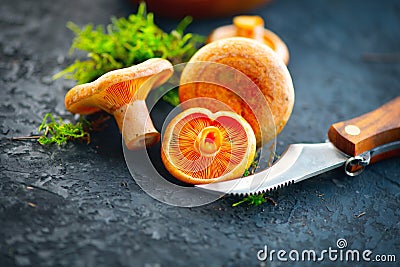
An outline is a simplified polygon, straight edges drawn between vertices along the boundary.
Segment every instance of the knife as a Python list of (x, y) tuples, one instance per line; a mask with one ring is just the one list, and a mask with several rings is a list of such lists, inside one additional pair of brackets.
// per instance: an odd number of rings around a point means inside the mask
[(352, 119), (331, 125), (328, 131), (328, 142), (315, 144), (290, 144), (283, 155), (269, 168), (249, 176), (227, 181), (195, 186), (198, 188), (219, 194), (252, 195), (266, 192), (299, 182), (343, 165), (346, 174), (352, 176), (360, 174), (367, 165), (386, 158), (400, 155), (400, 95), (394, 99), (373, 111)]

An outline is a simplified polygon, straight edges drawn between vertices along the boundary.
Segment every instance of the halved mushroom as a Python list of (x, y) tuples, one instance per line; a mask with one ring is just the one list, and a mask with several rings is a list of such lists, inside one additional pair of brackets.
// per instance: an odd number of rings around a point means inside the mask
[(233, 25), (228, 25), (219, 27), (216, 29), (208, 36), (207, 41), (209, 43), (220, 39), (232, 37), (244, 37), (253, 39), (268, 46), (274, 50), (284, 62), (287, 65), (289, 61), (289, 53), (288, 49), (286, 45), (279, 36), (269, 30), (264, 28), (264, 20), (259, 16), (236, 16), (233, 20)]
[(123, 136), (127, 148), (133, 150), (142, 148), (157, 143), (160, 139), (160, 133), (155, 129), (150, 117), (145, 101), (148, 94), (151, 89), (164, 83), (173, 74), (173, 68), (171, 63), (167, 60), (159, 58), (152, 58), (140, 64), (125, 68), (111, 71), (103, 75), (96, 80), (92, 82), (75, 86), (65, 95), (65, 105), (68, 110), (73, 113), (84, 114), (90, 114), (98, 111), (103, 110), (113, 115)]

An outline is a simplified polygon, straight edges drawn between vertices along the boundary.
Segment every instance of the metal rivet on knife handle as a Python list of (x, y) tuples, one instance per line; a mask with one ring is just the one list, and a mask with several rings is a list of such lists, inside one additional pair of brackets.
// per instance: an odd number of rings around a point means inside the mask
[[(329, 140), (338, 148), (349, 156), (356, 156), (380, 146), (400, 139), (400, 96), (380, 107), (375, 110), (350, 120), (336, 123), (331, 126), (328, 133)], [(356, 132), (355, 126), (361, 131), (358, 135), (351, 134)]]
[(344, 129), (347, 134), (355, 136), (360, 134), (361, 132), (360, 128), (356, 127), (358, 126), (352, 125), (346, 125)]

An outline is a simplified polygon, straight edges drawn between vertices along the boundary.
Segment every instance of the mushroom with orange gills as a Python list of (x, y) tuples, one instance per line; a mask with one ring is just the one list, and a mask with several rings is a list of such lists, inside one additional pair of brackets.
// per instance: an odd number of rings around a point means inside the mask
[(151, 89), (160, 85), (167, 81), (173, 72), (172, 64), (167, 60), (159, 58), (153, 58), (139, 64), (126, 68), (119, 69), (108, 72), (92, 82), (75, 86), (65, 95), (65, 103), (66, 109), (75, 114), (90, 114), (102, 110), (113, 115), (121, 132), (127, 148), (131, 150), (140, 149), (156, 143), (160, 140), (160, 134), (155, 128), (151, 120), (148, 109), (145, 102), (146, 97)]
[(163, 137), (161, 151), (161, 158), (165, 167), (173, 176), (179, 180), (189, 184), (203, 184), (224, 181), (234, 179), (242, 176), (245, 171), (252, 164), (256, 151), (256, 138), (251, 126), (243, 117), (236, 113), (231, 111), (219, 111), (214, 113), (205, 108), (195, 107), (183, 111), (173, 118), (167, 126)]
[(253, 39), (268, 46), (274, 50), (284, 62), (287, 65), (289, 61), (289, 52), (287, 47), (283, 40), (277, 35), (268, 29), (264, 28), (264, 20), (259, 16), (246, 16), (237, 16), (233, 18), (233, 24), (219, 27), (214, 30), (207, 38), (207, 43), (208, 43), (225, 38), (234, 37), (244, 37)]

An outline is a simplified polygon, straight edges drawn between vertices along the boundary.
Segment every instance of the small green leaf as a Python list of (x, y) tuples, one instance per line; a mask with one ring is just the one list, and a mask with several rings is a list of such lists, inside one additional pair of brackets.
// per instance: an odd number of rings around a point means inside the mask
[(178, 106), (180, 102), (178, 93), (178, 89), (176, 88), (169, 91), (163, 96), (163, 100), (168, 103), (169, 103), (173, 106)]
[(240, 201), (233, 204), (231, 205), (234, 207), (246, 202), (250, 205), (257, 206), (262, 204), (267, 201), (264, 195), (265, 194), (259, 194), (257, 195), (250, 195), (244, 198)]

